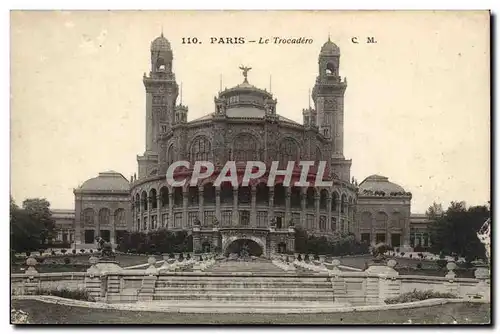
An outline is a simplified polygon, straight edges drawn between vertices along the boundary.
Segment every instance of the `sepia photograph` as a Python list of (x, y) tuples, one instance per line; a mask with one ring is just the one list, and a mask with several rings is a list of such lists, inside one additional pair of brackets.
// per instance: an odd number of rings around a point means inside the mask
[(329, 325), (491, 325), (491, 125), (490, 10), (399, 11), (145, 10), (10, 10), (10, 321), (11, 325), (66, 324)]

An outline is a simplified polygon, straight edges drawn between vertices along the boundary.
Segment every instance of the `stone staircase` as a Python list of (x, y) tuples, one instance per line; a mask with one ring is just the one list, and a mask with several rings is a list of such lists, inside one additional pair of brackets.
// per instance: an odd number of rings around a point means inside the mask
[(296, 275), (289, 275), (270, 261), (265, 259), (255, 259), (251, 261), (220, 261), (208, 270), (205, 276), (160, 276), (156, 284), (153, 300), (160, 301), (179, 302), (186, 301), (215, 302), (222, 305), (227, 303), (234, 304), (259, 303), (264, 302), (273, 304), (288, 303), (332, 304), (334, 300), (332, 285), (330, 278), (325, 276), (312, 276), (304, 277)]
[(313, 303), (319, 303), (329, 305), (335, 302), (331, 281), (329, 277), (265, 276), (257, 276), (219, 275), (201, 277), (175, 276), (161, 277), (156, 283), (153, 300), (174, 301), (212, 301), (226, 303), (282, 302)]

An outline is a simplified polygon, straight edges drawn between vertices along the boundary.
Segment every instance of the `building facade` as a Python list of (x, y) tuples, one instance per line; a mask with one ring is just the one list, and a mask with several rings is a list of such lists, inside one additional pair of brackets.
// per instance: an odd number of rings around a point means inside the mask
[[(303, 125), (278, 114), (278, 101), (269, 91), (252, 86), (247, 78), (250, 68), (242, 67), (243, 79), (240, 84), (220, 91), (214, 98), (214, 112), (203, 117), (188, 122), (189, 107), (178, 103), (179, 88), (174, 71), (173, 52), (170, 43), (162, 34), (150, 44), (151, 71), (143, 76), (146, 98), (145, 116), (146, 136), (144, 154), (137, 156), (138, 170), (128, 181), (123, 175), (112, 171), (99, 174), (75, 190), (75, 215), (74, 240), (76, 244), (92, 246), (97, 235), (116, 243), (124, 231), (150, 231), (163, 228), (171, 230), (189, 230), (193, 235), (194, 250), (218, 249), (224, 252), (235, 249), (235, 245), (247, 243), (264, 254), (294, 250), (294, 225), (300, 225), (312, 234), (354, 233), (358, 239), (373, 243), (383, 241), (396, 246), (410, 246), (410, 211), (411, 194), (382, 176), (370, 176), (358, 185), (350, 175), (351, 161), (344, 157), (344, 97), (348, 82), (339, 75), (340, 61), (340, 49), (329, 38), (318, 54), (318, 71), (311, 97), (315, 106), (303, 109)], [(292, 179), (297, 180), (300, 175), (299, 161), (314, 161), (309, 177), (315, 176), (321, 160), (326, 162), (324, 179), (334, 182), (331, 187), (310, 186), (305, 187), (286, 186), (280, 178), (268, 185), (268, 173), (244, 186), (240, 183), (247, 161), (263, 161), (268, 168), (273, 161), (279, 161), (280, 169), (286, 169), (289, 162), (293, 162)], [(166, 172), (172, 162), (183, 161), (211, 161), (215, 167), (214, 176), (199, 181), (193, 186), (189, 185), (192, 169), (176, 169), (175, 176), (184, 178), (188, 181), (183, 187), (173, 187), (166, 181)], [(214, 180), (227, 161), (235, 161), (238, 175), (238, 186), (228, 182), (214, 186)]]

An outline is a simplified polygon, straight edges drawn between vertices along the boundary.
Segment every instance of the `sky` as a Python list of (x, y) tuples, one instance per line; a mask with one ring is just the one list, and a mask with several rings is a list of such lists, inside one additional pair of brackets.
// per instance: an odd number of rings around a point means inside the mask
[[(242, 83), (240, 64), (252, 67), (248, 79), (254, 86), (269, 89), (272, 76), (272, 92), (278, 100), (276, 112), (302, 124), (302, 109), (308, 107), (310, 90), (318, 72), (317, 58), (322, 45), (329, 37), (341, 48), (340, 75), (347, 78), (344, 108), (344, 155), (352, 161), (351, 175), (360, 182), (371, 174), (383, 175), (413, 194), (412, 213), (423, 213), (435, 201), (447, 207), (451, 201), (464, 201), (469, 205), (486, 204), (490, 199), (490, 82), (489, 12), (322, 12), (318, 11), (298, 12), (234, 12), (72, 11), (11, 12), (11, 193), (17, 203), (32, 197), (48, 198), (53, 209), (74, 209), (73, 189), (102, 171), (116, 170), (128, 178), (137, 170), (136, 156), (145, 150), (145, 92), (141, 76), (150, 70), (150, 42), (162, 32), (172, 45), (174, 56), (173, 68), (178, 82), (183, 87), (182, 102), (189, 107), (188, 121), (215, 111), (213, 99), (219, 90), (221, 75), (224, 88)], [(276, 36), (288, 38), (307, 37), (314, 43), (300, 45), (210, 44), (210, 37), (244, 37), (250, 41)], [(202, 44), (182, 44), (183, 38), (196, 37)], [(367, 37), (373, 37), (377, 43), (365, 43)], [(357, 36), (358, 44), (351, 42)]]

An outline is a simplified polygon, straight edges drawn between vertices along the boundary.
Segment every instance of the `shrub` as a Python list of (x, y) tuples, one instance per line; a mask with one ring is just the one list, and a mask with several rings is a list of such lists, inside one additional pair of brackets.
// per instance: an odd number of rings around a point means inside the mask
[(93, 253), (93, 249), (90, 249), (90, 253)]
[(55, 251), (51, 251), (51, 255), (54, 255), (52, 256), (56, 255)]
[(420, 263), (418, 263), (416, 267), (418, 269), (422, 269), (422, 264)]
[(415, 289), (414, 291), (402, 294), (400, 296), (386, 299), (385, 302), (387, 304), (393, 304), (406, 303), (424, 300), (436, 298), (458, 298), (457, 296), (451, 293), (444, 293), (436, 292), (431, 290), (423, 291), (418, 291)]
[(31, 254), (31, 252), (30, 251), (26, 251), (26, 255), (28, 258)]
[(34, 295), (43, 295), (56, 296), (64, 298), (79, 300), (95, 302), (95, 298), (91, 297), (87, 290), (83, 289), (69, 290), (71, 289), (63, 288), (61, 289), (39, 289), (35, 291)]
[(444, 259), (438, 259), (440, 260), (436, 260), (436, 262), (437, 266), (441, 269), (445, 268), (446, 264), (447, 266), (447, 261)]
[(39, 250), (39, 255), (42, 256), (44, 251), (45, 250)]
[(83, 253), (81, 254), (85, 253), (85, 250), (84, 249), (80, 249), (80, 253)]
[(400, 253), (402, 257), (403, 256), (405, 255), (405, 252), (402, 252)]
[(61, 249), (60, 253), (61, 252), (63, 254), (64, 254), (68, 251), (65, 249)]
[(69, 257), (65, 257), (64, 259), (64, 263), (67, 264), (69, 264), (71, 261)]
[(72, 252), (72, 254), (76, 254), (76, 249), (73, 249)]
[(413, 254), (410, 254), (409, 257), (412, 258), (413, 256)]

